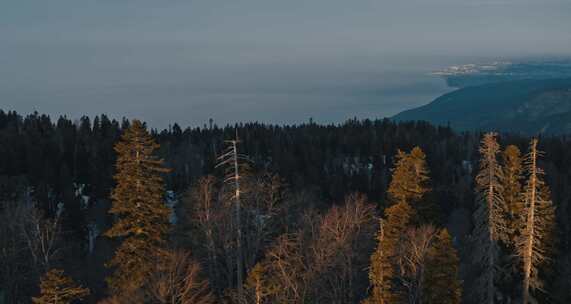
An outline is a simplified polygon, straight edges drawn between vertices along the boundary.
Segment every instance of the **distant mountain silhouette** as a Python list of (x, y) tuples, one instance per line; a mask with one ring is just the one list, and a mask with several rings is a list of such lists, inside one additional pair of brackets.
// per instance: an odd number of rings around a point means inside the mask
[(548, 134), (556, 134), (571, 133), (571, 78), (563, 79), (521, 80), (493, 83), (463, 88), (441, 96), (426, 105), (399, 113), (392, 118), (398, 121), (422, 120), (441, 125), (449, 125), (458, 130), (493, 130), (531, 134), (543, 133)]

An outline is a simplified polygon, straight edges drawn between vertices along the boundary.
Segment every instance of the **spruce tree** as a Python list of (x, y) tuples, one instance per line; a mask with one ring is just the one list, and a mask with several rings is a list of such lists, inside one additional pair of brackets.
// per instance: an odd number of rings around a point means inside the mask
[(392, 170), (392, 179), (388, 189), (389, 200), (393, 204), (401, 202), (405, 202), (411, 205), (419, 201), (423, 198), (424, 194), (431, 190), (428, 185), (429, 179), (425, 153), (418, 147), (414, 147), (409, 154), (400, 150), (396, 154), (395, 166)]
[(509, 222), (510, 233), (509, 242), (512, 243), (515, 239), (516, 228), (513, 223), (517, 223), (516, 217), (521, 216), (522, 183), (522, 160), (521, 153), (518, 147), (513, 145), (509, 145), (502, 154), (503, 166), (503, 193), (502, 193), (509, 216), (510, 221)]
[(431, 304), (457, 304), (461, 303), (462, 289), (461, 283), (458, 276), (459, 262), (459, 258), (456, 250), (453, 246), (451, 237), (447, 229), (442, 229), (436, 237), (428, 254), (425, 277), (424, 278), (424, 303)]
[(414, 147), (409, 154), (400, 150), (397, 153), (394, 167), (392, 170), (392, 178), (387, 191), (388, 195), (389, 205), (393, 205), (401, 202), (405, 202), (415, 209), (416, 218), (412, 221), (419, 223), (425, 223), (437, 221), (436, 207), (432, 201), (428, 199), (426, 194), (430, 192), (429, 180), (430, 180), (428, 167), (426, 161), (426, 156), (422, 150), (418, 147)]
[(396, 283), (396, 268), (395, 263), (398, 247), (403, 234), (414, 215), (414, 211), (407, 202), (400, 202), (385, 210), (385, 220), (381, 220), (380, 228), (377, 237), (378, 242), (377, 247), (371, 258), (371, 263), (369, 273), (369, 279), (372, 290), (369, 298), (364, 302), (371, 304), (384, 304), (399, 303), (403, 301), (405, 295)]
[(524, 164), (525, 174), (527, 179), (524, 188), (521, 210), (523, 219), (519, 224), (519, 236), (516, 242), (516, 246), (518, 253), (521, 258), (523, 268), (522, 291), (522, 303), (525, 304), (534, 302), (531, 298), (530, 291), (541, 290), (544, 285), (540, 277), (540, 270), (545, 270), (545, 266), (549, 263), (550, 257), (553, 253), (555, 224), (555, 211), (550, 196), (549, 190), (543, 179), (544, 172), (537, 164), (537, 160), (543, 154), (537, 148), (538, 140), (534, 138), (531, 142), (529, 152), (526, 156)]
[(411, 170), (409, 170), (408, 154), (402, 150), (398, 150), (395, 156), (395, 162), (394, 166), (391, 170), (392, 172), (392, 178), (387, 191), (390, 205), (396, 204), (400, 202), (410, 202), (409, 196), (410, 196), (408, 189), (411, 178)]
[(63, 270), (53, 269), (43, 275), (41, 279), (40, 286), (41, 292), (40, 296), (36, 298), (32, 298), (32, 302), (36, 304), (67, 304), (77, 300), (79, 300), (89, 295), (89, 290), (78, 285), (70, 278), (64, 275)]
[(500, 256), (501, 266), (504, 270), (499, 283), (499, 288), (503, 293), (505, 298), (513, 299), (520, 293), (515, 291), (519, 281), (520, 271), (520, 266), (516, 255), (512, 253), (515, 251), (515, 242), (518, 236), (518, 229), (517, 225), (521, 222), (522, 176), (523, 172), (521, 152), (517, 146), (512, 145), (508, 145), (501, 154), (503, 173), (503, 178), (502, 182), (503, 190), (502, 194), (505, 202), (507, 224), (509, 231), (505, 249)]
[(266, 299), (277, 292), (279, 288), (279, 285), (272, 281), (270, 276), (267, 272), (267, 265), (264, 263), (257, 263), (250, 271), (246, 280), (246, 288), (249, 292), (250, 297), (252, 303), (258, 304), (269, 303)]
[(430, 191), (430, 188), (428, 184), (429, 180), (429, 173), (428, 166), (426, 162), (426, 156), (424, 152), (418, 147), (414, 147), (409, 154), (410, 162), (412, 167), (413, 175), (413, 198), (417, 200), (421, 199), (426, 192)]
[(124, 133), (115, 147), (117, 154), (116, 168), (117, 172), (114, 178), (117, 184), (112, 193), (112, 207), (109, 212), (117, 217), (111, 229), (106, 232), (106, 236), (119, 239), (122, 241), (108, 266), (114, 268), (114, 274), (107, 280), (112, 293), (121, 295), (128, 294), (142, 287), (147, 279), (158, 253), (165, 242), (165, 236), (169, 227), (168, 222), (170, 211), (163, 201), (164, 186), (161, 174), (167, 171), (163, 166), (163, 161), (156, 158), (153, 153), (160, 147), (149, 134), (143, 124), (139, 120), (134, 120), (131, 125)]
[(477, 281), (477, 285), (474, 290), (478, 297), (479, 303), (494, 303), (498, 266), (499, 247), (498, 240), (506, 240), (508, 236), (508, 229), (505, 218), (505, 209), (503, 195), (503, 189), (501, 183), (503, 176), (502, 168), (498, 164), (497, 158), (500, 148), (497, 142), (495, 133), (486, 133), (481, 142), (480, 152), (481, 156), (480, 165), (480, 170), (476, 178), (476, 187), (478, 207), (474, 215), (475, 226), (473, 237), (478, 249), (475, 253), (475, 262), (480, 268), (481, 272)]

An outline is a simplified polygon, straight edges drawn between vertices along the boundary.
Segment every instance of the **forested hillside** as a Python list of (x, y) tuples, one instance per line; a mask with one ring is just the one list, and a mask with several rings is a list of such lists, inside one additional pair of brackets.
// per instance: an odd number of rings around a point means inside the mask
[(569, 303), (571, 299), (571, 186), (571, 138), (565, 136), (533, 138), (510, 134), (458, 133), (447, 127), (436, 127), (424, 122), (395, 122), (388, 120), (351, 120), (339, 125), (306, 124), (290, 126), (277, 126), (252, 123), (221, 127), (214, 124), (184, 129), (175, 124), (167, 130), (149, 130), (141, 121), (116, 121), (103, 116), (74, 120), (34, 114), (23, 117), (15, 112), (0, 112), (0, 303), (17, 303), (147, 303), (507, 303)]
[(404, 111), (394, 116), (394, 119), (399, 121), (422, 120), (439, 125), (449, 125), (459, 131), (482, 130), (502, 130), (508, 132), (515, 132), (529, 135), (540, 134), (571, 134), (571, 78), (565, 78), (549, 79), (527, 79), (495, 82), (465, 87), (443, 95), (426, 105), (416, 108)]

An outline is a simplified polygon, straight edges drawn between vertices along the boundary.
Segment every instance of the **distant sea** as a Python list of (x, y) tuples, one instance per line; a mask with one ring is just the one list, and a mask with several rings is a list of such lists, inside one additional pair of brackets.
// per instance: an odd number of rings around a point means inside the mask
[(125, 77), (117, 81), (100, 81), (47, 84), (39, 82), (24, 86), (0, 85), (0, 110), (16, 110), (24, 114), (36, 111), (56, 117), (63, 114), (76, 120), (83, 115), (95, 115), (103, 113), (113, 118), (138, 118), (149, 122), (151, 127), (164, 128), (175, 122), (183, 126), (203, 126), (211, 118), (219, 125), (254, 121), (277, 124), (297, 124), (307, 122), (310, 118), (319, 123), (340, 123), (351, 118), (378, 118), (389, 117), (401, 111), (422, 105), (453, 89), (447, 86), (445, 80), (429, 73), (452, 64), (463, 64), (466, 60), (433, 60), (429, 58), (417, 58), (396, 60), (372, 56), (368, 58), (349, 58), (344, 61), (302, 62), (207, 67), (195, 74), (191, 71), (172, 73), (164, 71), (160, 74), (142, 77)]

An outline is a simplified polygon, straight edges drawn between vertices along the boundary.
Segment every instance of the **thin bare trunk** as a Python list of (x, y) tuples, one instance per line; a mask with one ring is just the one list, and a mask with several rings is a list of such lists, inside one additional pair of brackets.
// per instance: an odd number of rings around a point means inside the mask
[(237, 284), (240, 298), (243, 294), (242, 284), (243, 280), (243, 264), (242, 241), (241, 211), (240, 190), (240, 179), (238, 159), (237, 148), (237, 144), (238, 138), (232, 142), (234, 155), (233, 156), (235, 175), (234, 182), (235, 180), (235, 197), (236, 201), (235, 206), (236, 217), (237, 227)]
[(536, 198), (537, 180), (536, 164), (537, 158), (537, 142), (535, 139), (532, 143), (531, 154), (531, 168), (529, 184), (531, 190), (527, 203), (528, 210), (527, 214), (526, 225), (528, 239), (526, 240), (523, 259), (524, 268), (523, 287), (522, 285), (523, 290), (522, 303), (527, 304), (529, 301), (529, 292), (531, 272), (533, 247), (535, 214), (534, 215)]
[[(495, 192), (494, 183), (490, 182), (489, 185), (487, 201), (488, 207), (488, 222), (490, 226), (494, 221), (493, 214), (492, 210), (494, 210), (494, 200)], [(494, 249), (495, 235), (494, 237), (493, 229), (491, 229), (489, 235), (489, 241), (488, 254), (489, 258), (488, 261), (488, 265), (489, 269), (493, 270), (495, 268)], [(488, 281), (487, 292), (488, 294), (489, 304), (494, 304), (494, 290), (495, 272), (491, 271), (491, 277)], [(496, 177), (495, 167), (491, 166), (489, 170), (489, 180), (492, 181)], [(495, 163), (496, 159), (492, 159), (495, 155), (488, 154), (487, 157), (489, 158), (488, 163)]]
[(234, 140), (227, 141), (229, 147), (227, 151), (217, 159), (219, 162), (216, 167), (224, 166), (228, 166), (229, 171), (227, 173), (225, 180), (227, 182), (233, 181), (235, 189), (234, 200), (235, 200), (236, 232), (236, 274), (237, 280), (236, 284), (239, 297), (243, 298), (243, 289), (242, 285), (243, 281), (243, 273), (244, 269), (243, 264), (242, 228), (241, 221), (241, 210), (240, 165), (239, 160), (245, 158), (238, 153), (237, 144), (240, 142), (238, 138), (238, 132), (236, 129), (236, 136)]

